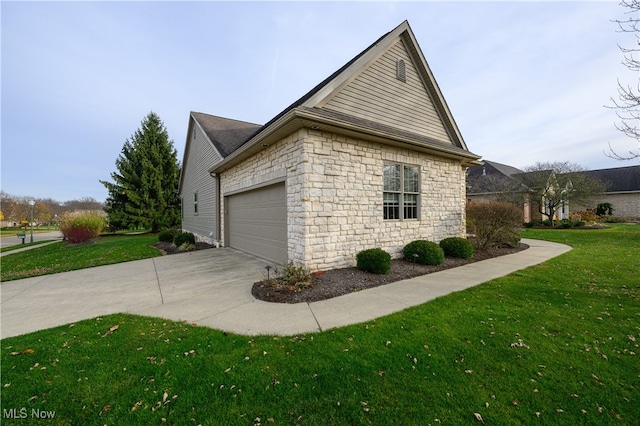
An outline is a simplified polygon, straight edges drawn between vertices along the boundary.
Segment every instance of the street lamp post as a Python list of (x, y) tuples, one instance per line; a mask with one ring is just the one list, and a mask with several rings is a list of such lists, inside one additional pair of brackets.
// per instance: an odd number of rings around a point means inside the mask
[(30, 210), (30, 227), (31, 231), (30, 236), (30, 243), (33, 243), (33, 224), (34, 208), (35, 202), (34, 200), (30, 200), (29, 202)]

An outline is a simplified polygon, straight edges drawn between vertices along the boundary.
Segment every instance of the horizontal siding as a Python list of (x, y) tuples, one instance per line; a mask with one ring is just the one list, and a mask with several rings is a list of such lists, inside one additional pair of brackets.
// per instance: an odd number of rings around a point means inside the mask
[[(203, 238), (220, 239), (216, 232), (216, 198), (215, 179), (211, 177), (208, 171), (212, 166), (222, 159), (200, 129), (195, 126), (195, 135), (190, 135), (191, 139), (183, 177), (182, 195), (183, 209), (182, 228)], [(198, 192), (198, 214), (194, 210), (194, 192)], [(209, 236), (213, 231), (213, 237)]]
[[(406, 131), (430, 137), (447, 143), (451, 143), (450, 139), (440, 116), (434, 107), (433, 102), (418, 73), (413, 62), (402, 41), (400, 40), (353, 80), (349, 83), (323, 107), (326, 108), (384, 124)], [(396, 59), (403, 59), (406, 66), (406, 82), (401, 81), (396, 78)]]

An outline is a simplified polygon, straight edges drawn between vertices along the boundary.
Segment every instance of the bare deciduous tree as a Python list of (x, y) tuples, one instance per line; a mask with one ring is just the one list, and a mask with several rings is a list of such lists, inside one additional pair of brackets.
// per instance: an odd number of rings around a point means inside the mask
[(595, 195), (602, 193), (606, 190), (606, 184), (598, 180), (591, 178), (584, 172), (588, 171), (583, 167), (577, 164), (569, 162), (538, 162), (534, 165), (524, 168), (525, 173), (513, 176), (527, 187), (532, 204), (537, 205), (540, 213), (549, 217), (553, 225), (556, 212), (564, 205), (572, 203), (580, 203)]
[(620, 5), (625, 8), (629, 18), (612, 21), (618, 25), (618, 32), (632, 34), (635, 39), (636, 47), (630, 47), (618, 46), (624, 57), (622, 64), (633, 72), (636, 80), (631, 84), (623, 84), (618, 79), (618, 100), (611, 98), (612, 105), (606, 107), (616, 109), (619, 120), (615, 127), (629, 137), (635, 140), (639, 147), (637, 150), (632, 149), (626, 154), (620, 154), (613, 149), (609, 142), (609, 151), (604, 155), (620, 160), (629, 160), (640, 157), (640, 81), (638, 77), (640, 70), (640, 0), (622, 0)]

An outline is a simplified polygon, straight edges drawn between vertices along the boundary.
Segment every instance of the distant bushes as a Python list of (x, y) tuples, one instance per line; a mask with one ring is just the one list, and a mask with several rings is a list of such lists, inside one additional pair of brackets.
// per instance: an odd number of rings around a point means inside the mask
[(519, 233), (522, 226), (522, 212), (520, 208), (513, 204), (507, 202), (497, 201), (483, 203), (469, 203), (466, 210), (468, 223), (471, 231), (475, 236), (474, 240), (476, 248), (480, 250), (493, 247), (517, 247), (520, 241)]
[(104, 213), (99, 211), (89, 211), (87, 212), (71, 212), (61, 215), (59, 219), (59, 227), (65, 239), (73, 244), (83, 243), (94, 238), (97, 238), (104, 229), (106, 225), (106, 221)]

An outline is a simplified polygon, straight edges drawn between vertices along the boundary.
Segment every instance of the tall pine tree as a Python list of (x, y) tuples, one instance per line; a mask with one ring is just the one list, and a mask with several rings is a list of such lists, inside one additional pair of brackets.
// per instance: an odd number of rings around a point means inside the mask
[(110, 226), (116, 229), (150, 228), (154, 231), (175, 226), (180, 223), (180, 203), (178, 191), (180, 168), (177, 158), (177, 153), (163, 123), (155, 113), (151, 112), (141, 121), (141, 127), (126, 141), (116, 162), (117, 172), (110, 173), (114, 182), (100, 181), (107, 189), (109, 194), (105, 204)]

